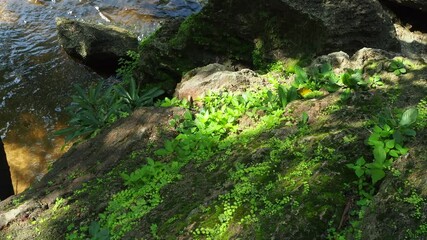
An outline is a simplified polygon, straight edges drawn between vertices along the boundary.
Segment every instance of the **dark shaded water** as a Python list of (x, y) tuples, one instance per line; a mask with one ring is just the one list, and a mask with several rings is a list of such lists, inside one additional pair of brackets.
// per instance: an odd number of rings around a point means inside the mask
[[(73, 84), (87, 84), (101, 79), (97, 74), (70, 59), (58, 46), (55, 24), (55, 17), (64, 17), (80, 19), (86, 21), (117, 25), (125, 27), (137, 33), (141, 39), (158, 28), (165, 18), (184, 17), (200, 10), (202, 5), (199, 0), (116, 0), (52, 0), (48, 1), (34, 0), (0, 0), (0, 134), (4, 139), (5, 148), (11, 170), (15, 191), (20, 192), (27, 188), (34, 179), (42, 176), (47, 170), (49, 164), (62, 154), (61, 147), (64, 140), (53, 137), (54, 130), (64, 127), (66, 119), (63, 109), (68, 104)], [(102, 19), (96, 7), (109, 19), (109, 23)]]

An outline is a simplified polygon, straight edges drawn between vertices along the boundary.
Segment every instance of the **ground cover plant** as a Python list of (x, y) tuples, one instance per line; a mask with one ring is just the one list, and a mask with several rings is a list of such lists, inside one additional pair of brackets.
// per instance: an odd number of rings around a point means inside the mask
[(129, 60), (125, 60), (121, 59), (120, 63), (121, 67), (117, 71), (118, 76), (123, 80), (116, 84), (110, 86), (102, 82), (89, 86), (87, 90), (78, 85), (74, 85), (75, 93), (72, 97), (72, 103), (65, 109), (70, 117), (67, 128), (58, 131), (54, 134), (61, 136), (65, 136), (65, 144), (73, 141), (91, 138), (95, 137), (103, 129), (120, 119), (126, 117), (138, 107), (147, 106), (153, 106), (155, 97), (158, 97), (164, 93), (162, 89), (155, 87), (141, 89), (132, 76), (132, 71), (136, 68), (136, 64), (140, 56), (134, 52), (128, 51)]
[[(171, 200), (165, 199), (164, 192), (170, 191), (171, 186), (182, 181), (184, 169), (191, 165), (208, 175), (220, 171), (226, 171), (224, 176), (230, 187), (215, 197), (209, 205), (202, 204), (198, 207), (195, 215), (189, 218), (171, 216), (164, 222), (152, 221), (145, 237), (160, 239), (172, 232), (196, 239), (228, 239), (237, 234), (241, 236), (257, 236), (261, 239), (272, 232), (278, 231), (278, 235), (289, 233), (287, 228), (299, 228), (298, 224), (289, 222), (283, 225), (272, 224), (299, 214), (307, 214), (307, 221), (316, 221), (318, 213), (328, 216), (315, 227), (323, 230), (323, 237), (332, 239), (361, 238), (360, 223), (376, 192), (378, 185), (390, 169), (394, 160), (407, 153), (404, 142), (415, 136), (414, 126), (419, 126), (418, 112), (422, 112), (424, 101), (419, 102), (418, 107), (400, 111), (397, 117), (385, 113), (373, 117), (369, 122), (372, 132), (366, 139), (366, 143), (371, 152), (368, 158), (350, 159), (334, 148), (334, 143), (324, 133), (310, 141), (304, 137), (316, 135), (316, 130), (310, 128), (308, 114), (304, 111), (297, 118), (287, 106), (295, 100), (322, 96), (326, 93), (308, 96), (303, 92), (329, 89), (331, 93), (341, 91), (338, 102), (341, 106), (350, 100), (341, 96), (381, 86), (379, 77), (365, 79), (360, 70), (348, 70), (341, 75), (335, 75), (329, 65), (324, 65), (312, 73), (296, 66), (295, 82), (287, 83), (279, 79), (270, 79), (271, 87), (257, 86), (252, 90), (241, 93), (226, 92), (208, 93), (201, 101), (201, 106), (191, 106), (188, 102), (169, 97), (155, 104), (160, 107), (180, 106), (188, 110), (183, 116), (174, 118), (170, 123), (179, 134), (174, 138), (166, 141), (145, 160), (145, 164), (133, 172), (120, 173), (125, 189), (112, 196), (105, 210), (97, 216), (91, 224), (78, 227), (71, 225), (66, 239), (96, 238), (95, 234), (103, 233), (102, 239), (121, 239), (131, 236), (140, 221)], [(345, 195), (336, 195), (336, 189), (320, 189), (318, 185), (330, 184), (334, 181), (342, 181), (338, 186), (339, 192), (354, 191), (356, 203), (351, 212), (341, 212), (346, 203)], [(243, 151), (266, 149), (254, 163), (244, 159), (231, 160), (237, 147)], [(326, 178), (315, 178), (321, 171), (332, 171), (338, 166), (353, 171), (354, 177)], [(295, 130), (283, 140), (268, 133), (279, 126)], [(311, 205), (315, 203), (312, 193), (322, 195), (322, 211)], [(298, 229), (301, 233), (316, 236), (320, 233), (311, 229)], [(253, 123), (250, 127), (241, 125), (242, 118), (247, 118)], [(256, 140), (266, 133), (268, 137), (260, 144)], [(345, 144), (353, 142), (352, 137), (344, 136)], [(179, 221), (184, 223), (179, 229), (174, 229)], [(342, 217), (349, 214), (345, 224)], [(192, 224), (191, 228), (186, 230), (186, 224)], [(325, 198), (329, 193), (333, 198)], [(415, 202), (409, 197), (406, 201)], [(293, 76), (288, 72), (283, 75)]]
[[(166, 98), (155, 103), (156, 108), (182, 108), (183, 114), (171, 117), (167, 127), (173, 129), (174, 134), (167, 133), (156, 142), (148, 142), (142, 148), (133, 150), (116, 167), (92, 180), (83, 183), (82, 187), (61, 198), (57, 198), (53, 206), (44, 215), (33, 221), (34, 232), (43, 239), (54, 229), (59, 229), (61, 236), (67, 239), (174, 239), (178, 237), (192, 239), (229, 239), (234, 238), (283, 239), (289, 236), (296, 239), (309, 238), (340, 239), (364, 239), (364, 224), (369, 213), (378, 203), (378, 194), (383, 181), (398, 180), (406, 173), (396, 167), (412, 150), (412, 142), (425, 134), (425, 97), (417, 99), (416, 104), (400, 108), (395, 105), (401, 94), (400, 86), (393, 85), (379, 72), (368, 74), (365, 70), (347, 69), (336, 75), (330, 63), (308, 68), (277, 63), (262, 77), (268, 81), (261, 85), (253, 84), (244, 92), (223, 91), (209, 93), (192, 103), (174, 98)], [(426, 216), (422, 213), (426, 206), (423, 196), (413, 183), (403, 181), (393, 199), (398, 203), (410, 207), (411, 227), (407, 227), (405, 236), (411, 240), (425, 236)], [(119, 98), (125, 113), (137, 107), (142, 94), (135, 83), (129, 82), (125, 86), (96, 87), (82, 93), (82, 102), (73, 104), (75, 109), (85, 109), (78, 104), (87, 104), (89, 99), (100, 100), (103, 92), (109, 89)], [(66, 176), (71, 182), (83, 176), (76, 171)], [(91, 173), (95, 172), (103, 164), (100, 158)], [(95, 125), (98, 132), (105, 126)], [(150, 104), (154, 98), (148, 97)], [(79, 131), (77, 124), (73, 130)]]

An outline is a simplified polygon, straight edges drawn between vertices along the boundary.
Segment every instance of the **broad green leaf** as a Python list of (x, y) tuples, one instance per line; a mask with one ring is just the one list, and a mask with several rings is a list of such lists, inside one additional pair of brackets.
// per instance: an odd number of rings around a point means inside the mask
[(173, 142), (169, 140), (168, 139), (165, 143), (165, 149), (169, 152), (173, 152)]
[(190, 111), (186, 111), (184, 114), (184, 119), (188, 120), (192, 120), (193, 119), (192, 115)]
[(393, 73), (397, 76), (401, 75), (401, 71), (400, 73), (399, 69), (396, 69), (396, 71), (395, 69)]
[(380, 146), (375, 146), (374, 150), (373, 151), (374, 156), (375, 160), (375, 162), (379, 162), (380, 163), (384, 162), (384, 161), (386, 158), (386, 153), (384, 147)]
[(347, 167), (351, 169), (355, 169), (356, 165), (352, 164), (346, 164)]
[(359, 166), (361, 166), (365, 164), (366, 162), (364, 158), (363, 157), (359, 157), (361, 158), (357, 159), (356, 164)]
[(374, 133), (377, 133), (378, 135), (378, 139), (380, 135), (378, 134), (381, 134), (383, 131), (383, 129), (377, 125), (375, 125), (373, 129)]
[(399, 157), (399, 152), (393, 149), (391, 151), (390, 149), (389, 155), (396, 158)]
[(393, 139), (391, 140), (387, 140), (385, 146), (386, 144), (386, 148), (390, 149), (394, 148), (395, 144), (395, 140)]
[(380, 147), (384, 148), (384, 143), (383, 141), (379, 141), (371, 140), (372, 141), (368, 141), (368, 145), (375, 147)]
[(298, 89), (293, 86), (292, 86), (288, 89), (287, 96), (287, 102), (289, 103), (295, 100), (299, 99), (298, 90)]
[(398, 151), (400, 152), (400, 155), (403, 155), (407, 153), (408, 151), (408, 149), (401, 146), (402, 145), (396, 144), (396, 146), (395, 146)]
[(297, 66), (295, 66), (295, 82), (294, 82), (297, 87), (306, 82), (307, 82), (308, 79), (307, 74), (301, 67)]
[(384, 170), (380, 169), (371, 169), (370, 172), (372, 179), (372, 183), (374, 184), (385, 177), (385, 173)]
[(278, 94), (280, 103), (282, 107), (286, 107), (287, 103), (288, 105), (287, 96), (288, 92), (285, 86), (283, 85), (279, 85), (278, 88)]
[(403, 137), (400, 131), (395, 131), (393, 135), (394, 140), (395, 138), (395, 143), (398, 144), (402, 145), (403, 143)]
[(393, 60), (390, 64), (390, 68), (394, 70), (395, 69), (397, 69), (399, 67), (398, 62), (394, 61)]
[(417, 108), (408, 108), (403, 114), (400, 121), (399, 125), (402, 126), (406, 126), (410, 125), (415, 122), (418, 116), (418, 112)]
[(374, 159), (374, 162), (366, 164), (366, 167), (369, 169), (378, 169), (376, 168), (382, 169), (384, 165), (384, 162), (375, 161)]
[(408, 136), (415, 137), (416, 135), (416, 131), (412, 129), (406, 128), (402, 130), (402, 132), (403, 134)]
[(377, 145), (378, 141), (379, 142), (383, 143), (380, 140), (380, 135), (377, 133), (376, 132), (372, 133), (369, 137), (367, 142), (369, 143), (367, 144), (374, 146), (372, 145)]
[(151, 158), (147, 158), (147, 164), (153, 166), (155, 163), (153, 159)]
[(391, 131), (391, 127), (387, 124), (386, 124), (383, 126), (383, 130), (387, 132), (390, 132)]
[(362, 168), (358, 167), (356, 169), (355, 167), (355, 172), (358, 178), (359, 176), (359, 178), (364, 175), (364, 170)]
[(334, 83), (330, 83), (332, 84), (328, 84), (323, 87), (327, 90), (327, 91), (331, 93), (334, 92), (338, 91), (340, 88), (340, 86)]
[(155, 151), (155, 155), (160, 156), (165, 156), (171, 153), (165, 149), (161, 148), (163, 149), (159, 149)]

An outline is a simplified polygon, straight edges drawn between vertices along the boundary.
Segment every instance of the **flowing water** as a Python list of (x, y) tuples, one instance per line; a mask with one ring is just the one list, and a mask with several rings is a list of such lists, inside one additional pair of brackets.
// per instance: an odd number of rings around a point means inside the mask
[[(63, 110), (69, 102), (73, 84), (80, 84), (84, 85), (102, 79), (86, 67), (75, 62), (66, 55), (58, 45), (55, 22), (55, 17), (64, 17), (108, 24), (113, 24), (125, 27), (135, 32), (142, 38), (152, 32), (159, 27), (164, 19), (178, 17), (184, 17), (200, 10), (203, 2), (199, 0), (51, 0), (0, 0), (0, 134), (3, 139), (16, 193), (22, 192), (36, 179), (41, 177), (47, 170), (49, 165), (62, 154), (61, 147), (64, 140), (53, 136), (54, 131), (64, 127), (67, 119)], [(101, 17), (100, 12), (108, 19), (108, 23)]]

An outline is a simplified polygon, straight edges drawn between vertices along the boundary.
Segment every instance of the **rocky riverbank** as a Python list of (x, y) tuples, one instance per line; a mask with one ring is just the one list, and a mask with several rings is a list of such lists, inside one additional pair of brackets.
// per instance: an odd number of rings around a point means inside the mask
[[(349, 1), (345, 4), (333, 1), (328, 5), (306, 0), (297, 5), (289, 1), (272, 2), (231, 0), (227, 1), (211, 1), (202, 12), (181, 22), (175, 21), (166, 25), (141, 45), (139, 63), (133, 74), (142, 84), (160, 85), (178, 98), (162, 100), (157, 106), (138, 109), (128, 117), (120, 120), (94, 138), (73, 147), (53, 165), (51, 170), (27, 191), (0, 203), (0, 237), (16, 239), (208, 239), (416, 239), (426, 237), (427, 211), (425, 182), (427, 125), (427, 74), (425, 33), (413, 32), (392, 21), (393, 17), (376, 1)], [(351, 12), (349, 22), (344, 21)]]

